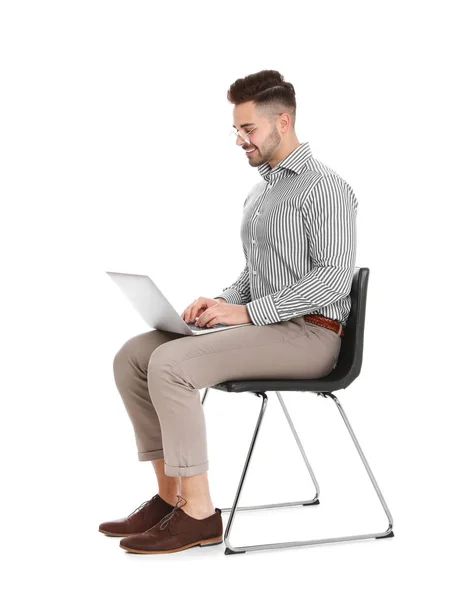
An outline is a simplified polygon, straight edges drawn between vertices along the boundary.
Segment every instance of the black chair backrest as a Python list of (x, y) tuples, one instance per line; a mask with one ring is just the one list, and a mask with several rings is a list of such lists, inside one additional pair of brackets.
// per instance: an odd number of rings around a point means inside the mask
[(336, 368), (330, 374), (323, 378), (323, 381), (337, 381), (337, 389), (346, 388), (359, 374), (361, 370), (363, 355), (364, 331), (368, 284), (369, 276), (369, 268), (361, 268), (355, 268), (350, 296), (351, 300), (351, 307), (344, 334), (342, 338), (341, 349)]

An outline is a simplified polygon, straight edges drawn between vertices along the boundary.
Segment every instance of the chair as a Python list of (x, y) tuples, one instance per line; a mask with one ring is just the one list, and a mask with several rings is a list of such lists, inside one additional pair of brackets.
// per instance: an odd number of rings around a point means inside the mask
[[(351, 299), (351, 310), (348, 318), (336, 367), (326, 377), (315, 379), (287, 379), (235, 380), (218, 383), (210, 387), (223, 391), (240, 393), (249, 392), (263, 398), (262, 404), (234, 501), (232, 507), (222, 508), (222, 512), (231, 511), (224, 535), (225, 554), (236, 554), (251, 551), (297, 546), (302, 546), (362, 539), (394, 537), (392, 516), (338, 398), (332, 393), (337, 390), (347, 388), (361, 372), (367, 291), (369, 275), (369, 268), (356, 268), (354, 274), (350, 295)], [(317, 395), (332, 398), (339, 410), (378, 496), (388, 519), (388, 528), (385, 532), (302, 541), (295, 541), (235, 547), (230, 542), (230, 534), (234, 517), (236, 511), (288, 506), (313, 506), (319, 504), (319, 486), (281, 395), (281, 391), (313, 392)], [(275, 391), (293, 434), (315, 487), (316, 493), (312, 499), (285, 503), (238, 507), (238, 503), (252, 454), (268, 401), (267, 391)], [(206, 388), (202, 400), (203, 405), (210, 388)]]

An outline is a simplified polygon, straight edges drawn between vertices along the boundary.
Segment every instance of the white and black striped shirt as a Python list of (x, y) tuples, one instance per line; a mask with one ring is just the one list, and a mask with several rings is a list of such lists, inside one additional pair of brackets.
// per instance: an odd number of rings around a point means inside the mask
[(240, 233), (246, 262), (246, 266), (236, 281), (215, 298), (222, 297), (230, 303), (245, 304), (252, 322), (257, 325), (286, 321), (307, 314), (321, 314), (346, 325), (351, 306), (350, 292), (355, 268), (357, 200), (351, 187), (335, 172), (313, 157), (308, 142), (301, 144), (272, 169), (268, 162), (257, 168), (264, 179), (252, 188), (244, 203)]

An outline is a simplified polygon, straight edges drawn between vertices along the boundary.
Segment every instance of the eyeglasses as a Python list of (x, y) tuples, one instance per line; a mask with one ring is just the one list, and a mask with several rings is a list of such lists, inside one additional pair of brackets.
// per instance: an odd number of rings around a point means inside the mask
[(235, 129), (233, 129), (229, 131), (229, 135), (233, 138), (235, 137), (233, 136), (239, 137), (245, 142), (249, 144), (250, 144), (249, 136), (253, 133), (254, 130), (271, 117), (275, 115), (276, 114), (283, 114), (281, 113), (272, 113), (257, 125), (250, 130), (251, 131), (244, 133), (246, 134), (241, 134), (239, 130)]

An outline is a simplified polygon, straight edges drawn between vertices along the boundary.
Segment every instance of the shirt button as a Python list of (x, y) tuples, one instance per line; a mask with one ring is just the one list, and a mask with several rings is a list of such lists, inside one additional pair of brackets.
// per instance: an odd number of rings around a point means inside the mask
[(252, 239), (252, 243), (255, 244), (256, 243), (255, 239)]
[(253, 270), (253, 274), (257, 275), (256, 274), (256, 270)]
[(258, 210), (255, 214), (258, 215), (260, 214)]

